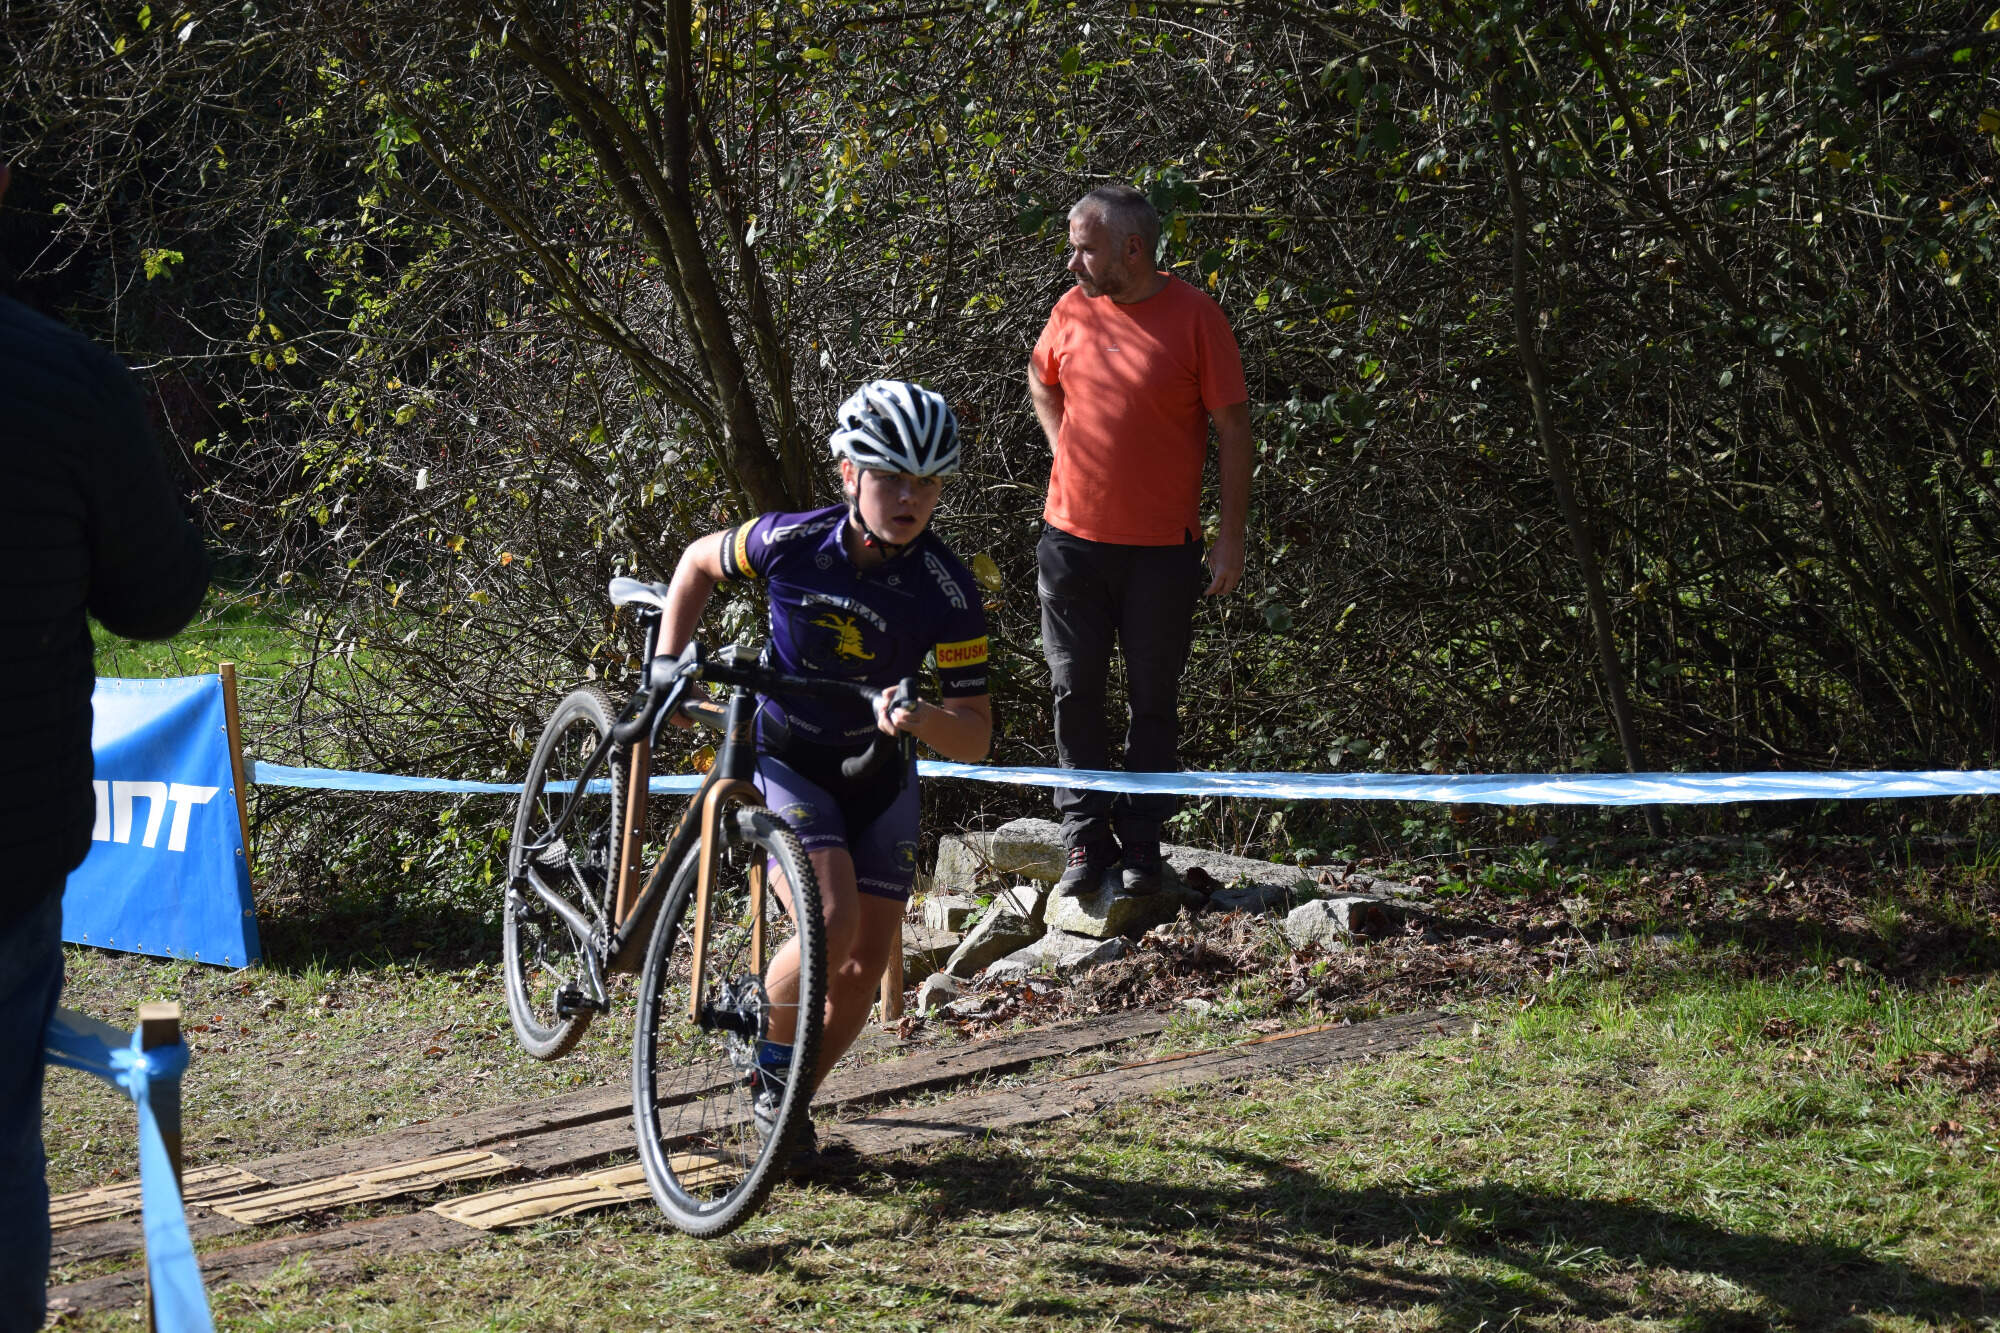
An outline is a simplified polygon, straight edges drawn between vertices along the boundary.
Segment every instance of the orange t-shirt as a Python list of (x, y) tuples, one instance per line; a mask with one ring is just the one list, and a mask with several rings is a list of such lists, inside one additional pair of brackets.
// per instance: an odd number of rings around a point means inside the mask
[(1088, 296), (1074, 286), (1058, 300), (1031, 356), (1031, 367), (1042, 383), (1062, 389), (1063, 407), (1044, 518), (1050, 525), (1087, 540), (1142, 546), (1177, 545), (1199, 531), (1200, 488), (1211, 414), (1248, 400), (1238, 346), (1225, 316), (1212, 298), (1172, 276), (1156, 295), (1131, 305)]

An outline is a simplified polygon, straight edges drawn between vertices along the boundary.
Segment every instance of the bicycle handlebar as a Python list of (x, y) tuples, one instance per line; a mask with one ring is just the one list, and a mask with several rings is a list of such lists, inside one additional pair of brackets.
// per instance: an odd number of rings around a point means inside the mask
[[(724, 657), (709, 657), (692, 640), (678, 657), (658, 656), (649, 661), (641, 689), (650, 701), (614, 729), (621, 743), (629, 743), (642, 734), (656, 738), (659, 725), (675, 710), (719, 731), (725, 714), (719, 705), (687, 698), (689, 687), (695, 680), (728, 685), (779, 697), (858, 698), (875, 711), (888, 691), (857, 682), (784, 673), (758, 663), (740, 662)], [(857, 781), (877, 771), (904, 746), (902, 734), (892, 736), (877, 732), (864, 752), (841, 761), (842, 776)], [(898, 704), (917, 702), (918, 680), (906, 677), (898, 683)]]

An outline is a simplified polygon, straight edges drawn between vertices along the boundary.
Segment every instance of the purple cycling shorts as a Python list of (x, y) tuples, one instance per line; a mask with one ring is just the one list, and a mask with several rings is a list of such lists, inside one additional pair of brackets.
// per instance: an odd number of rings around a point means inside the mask
[(847, 849), (852, 859), (860, 893), (906, 903), (913, 890), (919, 844), (919, 789), (913, 761), (903, 765), (900, 788), (895, 767), (860, 784), (848, 783), (832, 768), (809, 773), (767, 752), (758, 756), (757, 786), (764, 793), (766, 805), (789, 824), (808, 853), (835, 846)]

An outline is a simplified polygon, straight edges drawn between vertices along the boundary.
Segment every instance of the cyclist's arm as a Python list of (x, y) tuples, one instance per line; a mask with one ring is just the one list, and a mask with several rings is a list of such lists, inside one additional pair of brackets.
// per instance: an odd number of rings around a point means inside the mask
[(676, 657), (689, 642), (714, 590), (723, 580), (722, 551), (729, 532), (725, 530), (711, 533), (695, 540), (684, 550), (669, 587), (666, 611), (662, 622), (658, 654)]
[[(991, 695), (982, 694), (948, 698), (939, 703), (920, 701), (914, 709), (892, 714), (895, 725), (883, 729), (906, 732), (946, 759), (973, 764), (985, 758), (989, 750), (992, 730)], [(882, 720), (882, 711), (878, 710), (878, 726)]]

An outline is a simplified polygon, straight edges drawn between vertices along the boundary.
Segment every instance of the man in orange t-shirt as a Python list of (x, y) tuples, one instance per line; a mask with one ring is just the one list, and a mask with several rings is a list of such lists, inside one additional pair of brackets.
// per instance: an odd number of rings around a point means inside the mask
[[(1057, 747), (1065, 768), (1111, 768), (1106, 686), (1114, 640), (1123, 653), (1130, 706), (1123, 767), (1134, 773), (1178, 770), (1178, 680), (1187, 655), (1195, 597), (1203, 588), (1201, 481), (1211, 423), (1219, 443), (1220, 521), (1207, 572), (1206, 595), (1228, 594), (1242, 578), (1252, 449), (1247, 393), (1238, 347), (1224, 314), (1208, 295), (1155, 267), (1160, 219), (1144, 195), (1128, 186), (1104, 186), (1085, 195), (1069, 212), (1070, 271), (1077, 284), (1058, 301), (1032, 353), (1029, 380), (1034, 409), (1055, 456), (1037, 559), (1045, 653), (1051, 670)], [(1058, 891), (1085, 895), (1104, 885), (1138, 896), (1160, 886), (1160, 829), (1177, 804), (1171, 795), (1058, 789), (1055, 794), (1069, 857)]]

